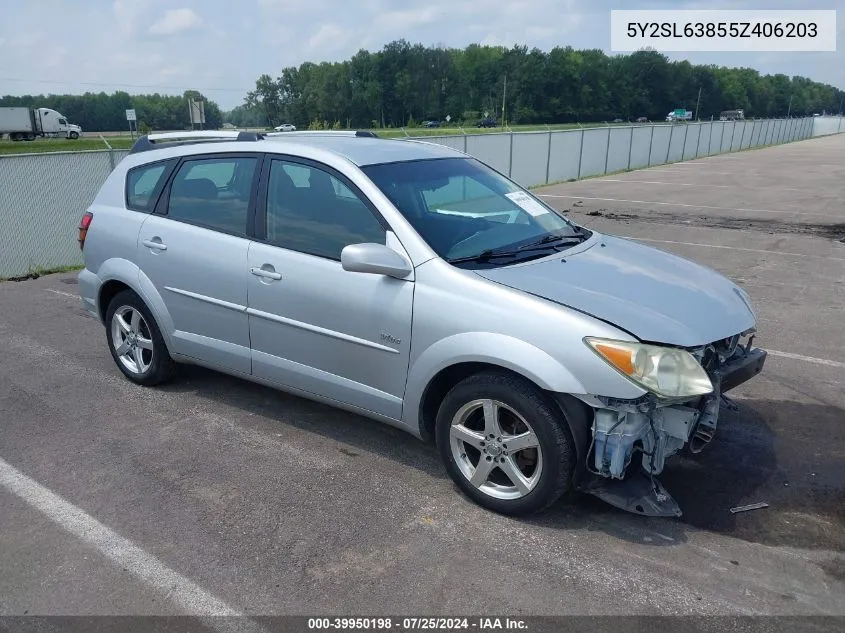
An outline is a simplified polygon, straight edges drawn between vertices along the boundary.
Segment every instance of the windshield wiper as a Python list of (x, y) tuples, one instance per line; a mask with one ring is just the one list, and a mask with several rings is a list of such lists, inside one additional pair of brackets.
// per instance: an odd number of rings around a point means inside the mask
[[(540, 240), (526, 244), (514, 249), (504, 249), (500, 250), (488, 249), (474, 255), (456, 258), (447, 259), (448, 263), (485, 262), (493, 259), (504, 258), (513, 258), (528, 254), (532, 251), (542, 251), (553, 248), (555, 251), (557, 246), (564, 244), (576, 244), (582, 242), (583, 238), (548, 235)], [(535, 257), (542, 256), (542, 253), (534, 256)]]
[(540, 247), (545, 247), (554, 244), (554, 246), (568, 244), (576, 244), (580, 243), (586, 239), (586, 235), (584, 234), (577, 236), (566, 236), (555, 234), (549, 234), (540, 239), (529, 243), (527, 243), (513, 250), (520, 251), (531, 250)]
[(485, 262), (495, 258), (506, 257), (511, 258), (520, 254), (516, 251), (495, 251), (491, 249), (487, 249), (479, 253), (474, 255), (455, 258), (447, 258), (446, 261), (453, 264), (457, 263), (476, 262)]
[[(587, 239), (590, 233), (580, 227), (573, 227), (578, 229), (578, 234), (574, 236), (555, 234), (548, 234), (537, 240), (529, 242), (515, 248), (503, 249), (487, 249), (478, 254), (446, 260), (450, 263), (485, 262), (492, 259), (505, 258), (513, 258), (533, 251), (553, 249), (557, 251), (558, 246), (579, 244)], [(543, 255), (535, 255), (534, 258)]]

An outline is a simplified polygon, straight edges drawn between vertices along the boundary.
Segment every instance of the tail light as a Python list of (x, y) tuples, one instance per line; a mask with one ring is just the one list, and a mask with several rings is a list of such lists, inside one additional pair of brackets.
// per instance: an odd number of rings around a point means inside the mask
[(84, 244), (87, 234), (89, 228), (93, 219), (93, 214), (89, 211), (83, 215), (80, 224), (78, 228), (79, 233), (78, 236), (78, 240), (80, 245), (80, 249), (84, 249)]

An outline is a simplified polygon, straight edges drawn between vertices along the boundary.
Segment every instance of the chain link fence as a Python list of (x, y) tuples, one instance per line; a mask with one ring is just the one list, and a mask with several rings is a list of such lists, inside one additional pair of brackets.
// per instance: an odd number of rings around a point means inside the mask
[(0, 235), (0, 278), (23, 276), (45, 269), (82, 264), (81, 252), (76, 239), (79, 220), (113, 167), (127, 152), (105, 151), (65, 152), (0, 156), (0, 217), (4, 218), (8, 229)]
[[(822, 119), (807, 118), (678, 123), (672, 124), (619, 125), (558, 131), (517, 132), (430, 136), (417, 139), (445, 145), (458, 149), (476, 157), (525, 186), (530, 187), (603, 175), (624, 171), (805, 139), (814, 135), (814, 125)], [(836, 133), (841, 118), (826, 119), (823, 133)]]
[[(444, 136), (428, 136), (417, 139), (453, 147), (474, 156), (527, 187), (577, 179), (786, 142), (845, 131), (845, 119), (838, 117), (810, 117), (791, 119), (667, 124), (625, 125), (557, 131), (488, 133)], [(128, 152), (124, 150), (9, 155), (0, 155), (0, 215), (6, 222), (7, 229), (0, 234), (0, 279), (24, 276), (47, 269), (83, 264), (76, 229), (82, 215), (113, 168)]]

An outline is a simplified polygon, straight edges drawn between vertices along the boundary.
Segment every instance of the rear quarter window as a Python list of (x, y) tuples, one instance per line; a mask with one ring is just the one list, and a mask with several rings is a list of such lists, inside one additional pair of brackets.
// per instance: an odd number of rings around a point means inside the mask
[(126, 181), (126, 206), (130, 209), (145, 212), (151, 212), (162, 189), (171, 168), (175, 161), (171, 160), (139, 166), (128, 170)]

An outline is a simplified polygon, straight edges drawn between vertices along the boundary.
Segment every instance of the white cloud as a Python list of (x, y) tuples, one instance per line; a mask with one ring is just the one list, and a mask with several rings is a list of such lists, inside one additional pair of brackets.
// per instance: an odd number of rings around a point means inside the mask
[(112, 7), (112, 11), (117, 28), (121, 35), (126, 36), (132, 33), (136, 24), (147, 8), (148, 0), (114, 0)]
[(191, 8), (182, 8), (178, 9), (167, 10), (162, 18), (161, 18), (150, 27), (149, 32), (156, 35), (172, 35), (199, 28), (203, 26), (203, 20)]
[(435, 21), (442, 13), (438, 8), (430, 6), (423, 7), (425, 8), (393, 11), (390, 11), (378, 14), (376, 21), (376, 26), (387, 29), (407, 29), (428, 24)]
[(485, 46), (503, 46), (507, 47), (513, 43), (508, 32), (501, 32), (497, 33), (489, 33), (478, 42)]
[(264, 12), (288, 15), (303, 13), (308, 12), (313, 12), (315, 9), (324, 10), (328, 8), (332, 0), (258, 0), (258, 6), (260, 10)]
[(558, 26), (534, 26), (526, 29), (526, 35), (533, 39), (544, 39), (553, 37), (561, 32), (561, 28)]
[(158, 76), (163, 80), (171, 80), (178, 77), (186, 77), (192, 74), (193, 69), (190, 65), (183, 63), (178, 64), (174, 64), (162, 67), (158, 71)]
[[(70, 50), (60, 41), (55, 41), (45, 29), (32, 32), (23, 32), (8, 41), (10, 51), (12, 55), (19, 57), (19, 62), (30, 58), (37, 60), (39, 68), (46, 69), (62, 68), (66, 63)], [(11, 71), (10, 76), (17, 77), (15, 73)]]
[(326, 53), (331, 53), (343, 48), (348, 43), (351, 38), (351, 33), (349, 29), (336, 24), (324, 24), (308, 41), (308, 47), (313, 50), (315, 54), (323, 56)]

